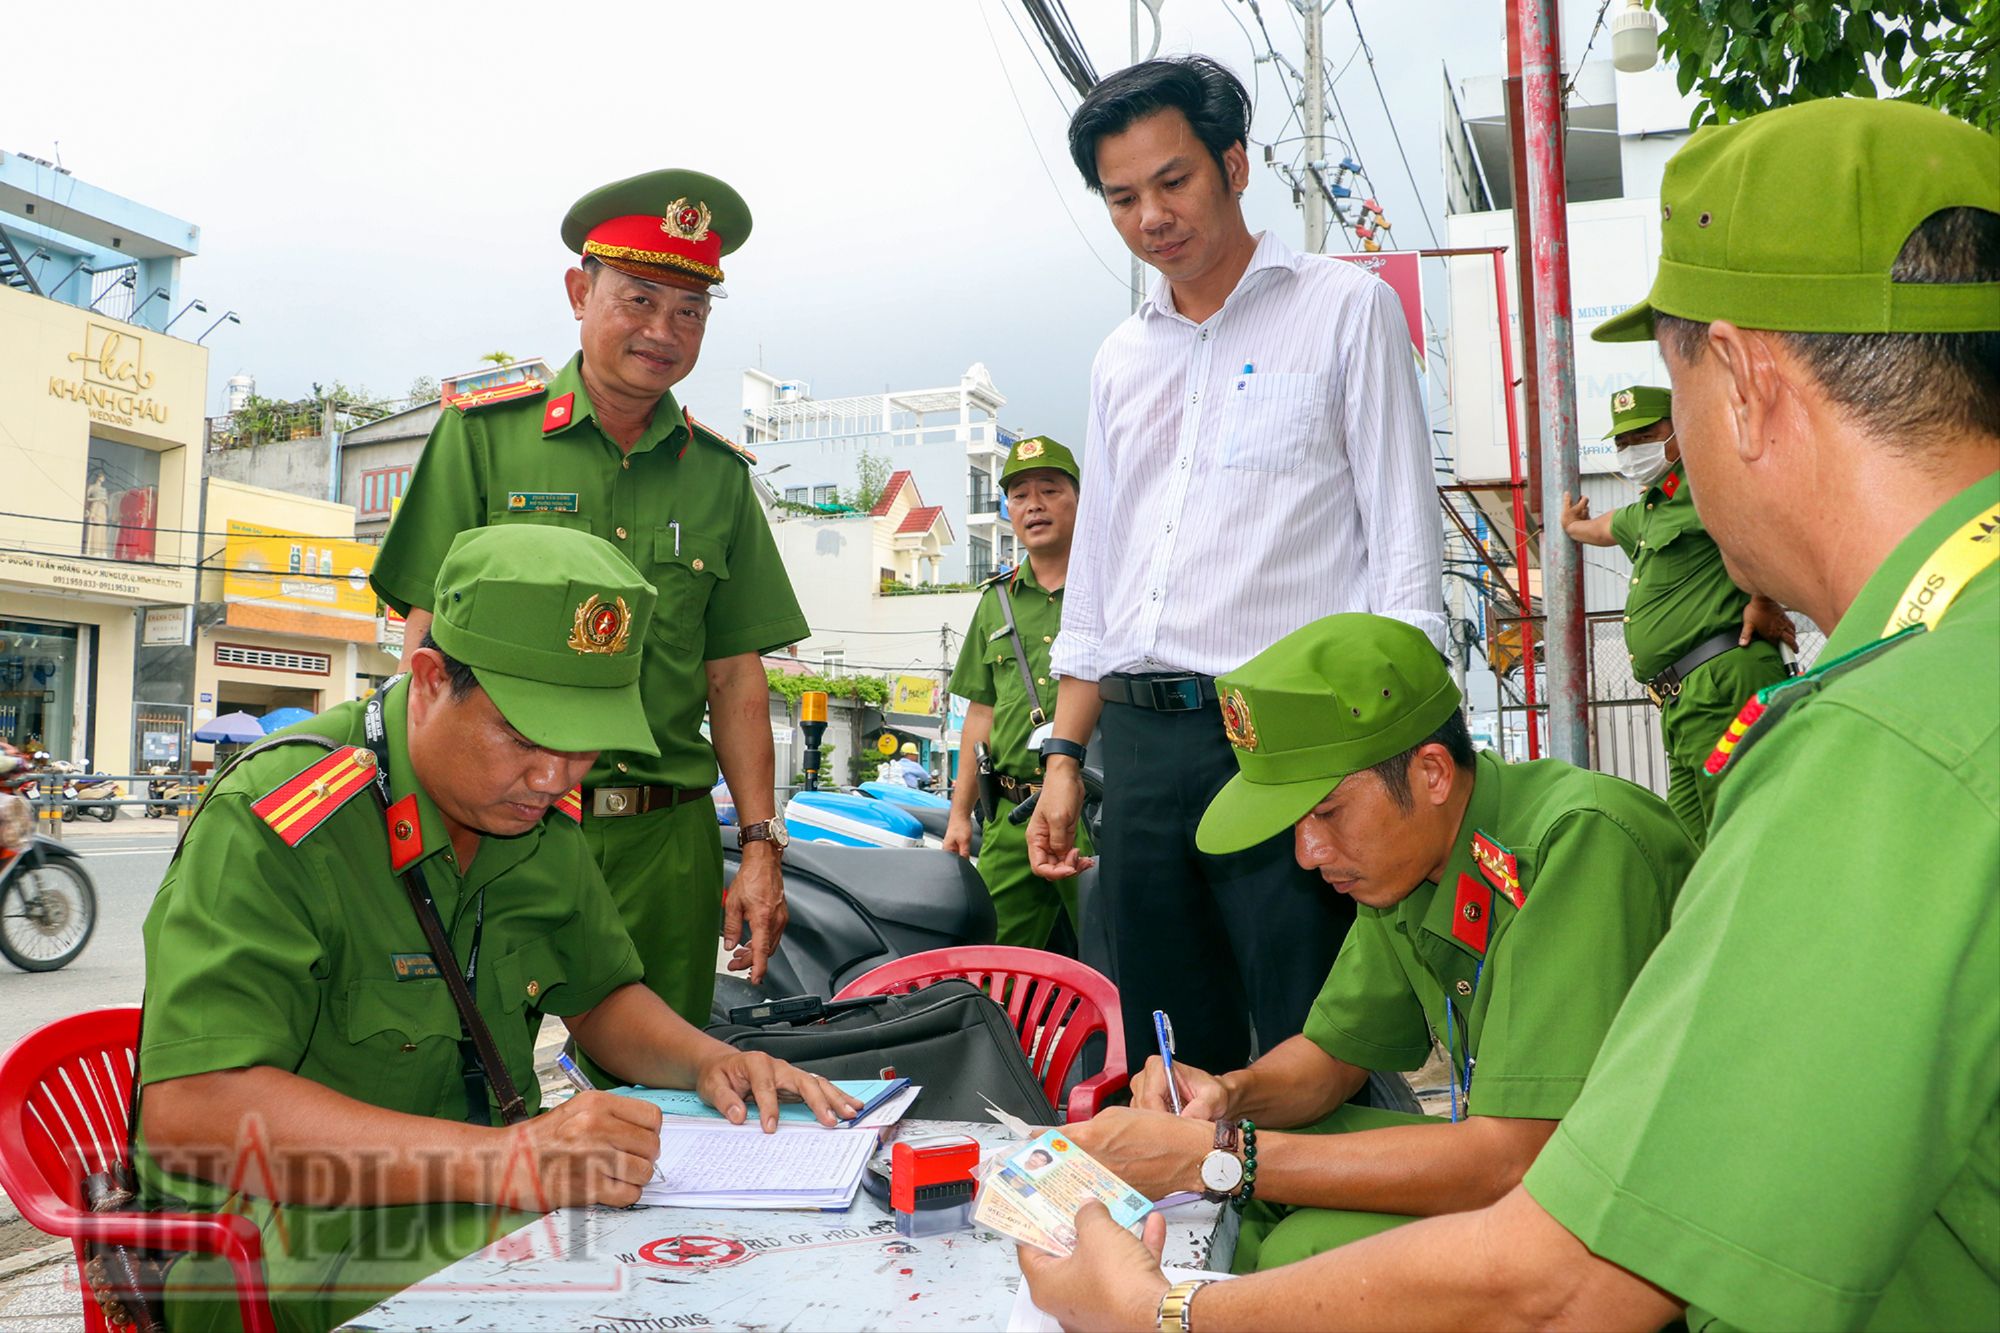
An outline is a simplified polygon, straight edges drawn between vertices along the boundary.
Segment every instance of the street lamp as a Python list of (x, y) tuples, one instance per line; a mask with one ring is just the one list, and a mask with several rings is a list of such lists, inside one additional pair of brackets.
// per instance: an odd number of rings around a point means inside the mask
[(227, 322), (240, 325), (241, 321), (236, 312), (230, 310), (209, 326), (197, 340), (198, 345), (204, 342), (206, 338), (223, 322)]
[(1619, 72), (1637, 73), (1649, 70), (1657, 63), (1658, 45), (1656, 21), (1643, 0), (1628, 0), (1627, 6), (1609, 23), (1614, 67)]
[(201, 300), (196, 299), (191, 301), (169, 320), (166, 326), (162, 329), (163, 333), (169, 331), (173, 325), (190, 310), (197, 310), (203, 313), (207, 313), (207, 307)]
[(150, 295), (136, 304), (127, 318), (129, 322), (137, 322), (138, 312), (154, 299), (169, 297), (168, 289), (161, 287), (155, 289)]

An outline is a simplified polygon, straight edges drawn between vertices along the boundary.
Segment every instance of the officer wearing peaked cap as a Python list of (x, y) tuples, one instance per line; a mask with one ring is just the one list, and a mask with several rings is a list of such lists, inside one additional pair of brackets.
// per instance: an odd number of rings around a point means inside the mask
[[(962, 754), (986, 741), (992, 760), (992, 806), (986, 815), (978, 849), (978, 870), (995, 905), (998, 944), (1046, 948), (1061, 912), (1072, 932), (1081, 937), (1075, 880), (1045, 881), (1030, 868), (1025, 825), (1012, 823), (1010, 815), (1038, 791), (1043, 769), (1037, 735), (1054, 715), (1058, 682), (1049, 670), (1053, 639), (1059, 633), (1081, 475), (1072, 451), (1049, 436), (1033, 436), (1014, 442), (998, 478), (1020, 555), (1013, 569), (991, 580), (977, 605), (949, 685), (952, 693), (969, 700)], [(961, 762), (945, 849), (970, 856), (973, 812), (981, 779), (974, 765)], [(1081, 820), (1074, 830), (1081, 853), (1095, 851)], [(1085, 962), (1100, 963), (1085, 950)]]
[(1777, 644), (1796, 646), (1796, 631), (1780, 606), (1739, 588), (1699, 518), (1685, 475), (1673, 424), (1670, 390), (1637, 384), (1614, 392), (1611, 402), (1619, 472), (1642, 488), (1641, 498), (1608, 514), (1591, 517), (1587, 498), (1564, 499), (1563, 530), (1581, 544), (1620, 547), (1633, 563), (1624, 621), (1632, 671), (1659, 710), (1669, 769), (1668, 803), (1699, 846), (1713, 812), (1717, 782), (1703, 767), (1715, 741), (1748, 698), (1789, 674)]
[[(1218, 681), (1223, 721), (1241, 770), (1211, 802), (1196, 835), (1203, 852), (1224, 853), (1291, 830), (1299, 863), (1358, 904), (1357, 917), (1299, 1034), (1243, 1069), (1219, 1075), (1179, 1064), (1183, 1114), (1174, 1117), (1158, 1056), (1133, 1081), (1133, 1104), (1070, 1130), (1080, 1144), (1153, 1196), (1202, 1187), (1249, 1203), (1236, 1253), (1238, 1271), (1280, 1266), (1422, 1215), (1480, 1207), (1514, 1184), (1573, 1101), (1628, 987), (1663, 934), (1696, 850), (1661, 800), (1638, 786), (1552, 760), (1508, 765), (1491, 751), (1474, 754), (1449, 669), (1422, 630), (1386, 617), (1344, 613), (1309, 624)], [(1350, 1103), (1374, 1071), (1415, 1071), (1437, 1045), (1450, 1059), (1450, 1122)], [(1215, 1122), (1254, 1124), (1254, 1158), (1239, 1171), (1212, 1134)]]
[[(564, 280), (583, 346), (550, 385), (514, 385), (448, 407), (428, 442), (374, 569), (373, 584), (421, 635), (437, 567), (459, 532), (486, 525), (580, 528), (610, 542), (659, 590), (659, 604), (640, 665), (646, 724), (608, 746), (584, 783), (584, 831), (640, 955), (649, 986), (692, 1023), (706, 1022), (715, 984), (715, 936), (740, 946), (731, 964), (759, 981), (787, 920), (779, 860), (788, 835), (774, 805), (774, 759), (761, 654), (804, 637), (808, 632), (740, 449), (687, 416), (672, 390), (694, 367), (728, 256), (748, 239), (752, 216), (737, 191), (709, 175), (670, 169), (603, 186), (579, 199), (561, 223), (564, 243), (582, 259)], [(743, 855), (724, 918), (722, 850), (711, 797), (719, 764), (737, 803)]]
[[(681, 1019), (639, 982), (642, 967), (580, 829), (579, 782), (603, 746), (647, 744), (639, 687), (656, 592), (607, 542), (559, 527), (497, 526), (459, 535), (438, 570), (429, 635), (408, 645), (406, 673), (368, 700), (344, 703), (253, 748), (218, 779), (190, 827), (147, 917), (138, 1172), (154, 1207), (241, 1213), (264, 1231), (264, 1277), (280, 1328), (326, 1328), (554, 1206), (633, 1203), (658, 1153), (656, 1108), (607, 1093), (584, 1093), (541, 1116), (534, 1040), (544, 1015), (560, 1015), (581, 1046), (623, 1081), (695, 1088), (718, 1109), (775, 1124), (777, 1087), (843, 1113), (853, 1104), (815, 1076), (721, 1045)], [(186, 1329), (234, 1320), (233, 1283), (211, 1258), (186, 1257), (169, 1276), (171, 1326)], [(477, 1024), (459, 1010), (446, 970), (464, 979)]]
[[(1598, 339), (1658, 339), (1671, 377), (1687, 476), (1715, 542), (1754, 585), (1833, 630), (1813, 670), (1760, 692), (1716, 748), (1721, 789), (1707, 847), (1678, 899), (1673, 924), (1613, 1020), (1583, 1091), (1518, 1188), (1489, 1209), (1424, 1221), (1276, 1272), (1202, 1289), (1185, 1311), (1205, 1328), (1379, 1324), (1406, 1314), (1434, 1328), (1550, 1323), (1599, 1328), (1990, 1329), (2000, 1325), (2000, 903), (2000, 514), (2000, 153), (1992, 136), (1939, 112), (1903, 102), (1824, 98), (1696, 132), (1665, 168), (1659, 269), (1647, 300), (1596, 329)], [(1139, 1241), (1086, 1207), (1071, 1258), (1022, 1257), (1036, 1304), (1071, 1326), (1153, 1328), (1166, 1290)]]

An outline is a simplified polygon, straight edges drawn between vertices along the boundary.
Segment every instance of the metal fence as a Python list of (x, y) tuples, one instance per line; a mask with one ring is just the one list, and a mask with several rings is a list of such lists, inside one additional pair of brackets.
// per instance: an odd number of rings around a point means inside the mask
[[(1622, 613), (1597, 613), (1586, 616), (1588, 704), (1592, 767), (1664, 794), (1669, 779), (1659, 713), (1631, 671)], [(1797, 662), (1801, 670), (1809, 669), (1826, 642), (1824, 632), (1803, 617), (1794, 615), (1798, 630)], [(1526, 708), (1513, 703), (1500, 709), (1510, 730), (1524, 729)], [(1546, 720), (1545, 706), (1534, 710)]]

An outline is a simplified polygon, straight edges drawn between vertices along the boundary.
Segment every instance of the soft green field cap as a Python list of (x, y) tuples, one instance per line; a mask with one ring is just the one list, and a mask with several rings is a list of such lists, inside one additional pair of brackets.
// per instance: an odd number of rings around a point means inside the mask
[(1667, 164), (1662, 183), (1661, 259), (1648, 299), (1597, 326), (1591, 337), (1600, 342), (1651, 340), (1655, 311), (1697, 321), (1725, 320), (1750, 329), (1830, 333), (1961, 333), (2000, 330), (2000, 282), (1946, 284), (1891, 281), (1890, 272), (1905, 242), (1921, 223), (1940, 210), (1968, 207), (2000, 213), (2000, 140), (1940, 111), (1903, 102), (1840, 98), (1817, 100), (1761, 113), (1731, 124), (1700, 128)]
[(1671, 393), (1669, 389), (1653, 386), (1634, 385), (1618, 390), (1611, 397), (1612, 426), (1602, 438), (1608, 439), (1653, 425), (1671, 416)]
[(1013, 478), (1023, 473), (1039, 469), (1049, 469), (1061, 472), (1080, 484), (1080, 471), (1072, 452), (1065, 446), (1048, 436), (1037, 436), (1017, 441), (1010, 450), (999, 477), (999, 485), (1003, 492)]
[(1328, 616), (1293, 633), (1216, 682), (1225, 730), (1240, 770), (1212, 800), (1197, 829), (1197, 847), (1210, 854), (1246, 849), (1290, 828), (1347, 776), (1413, 748), (1445, 722), (1459, 706), (1462, 697), (1440, 653), (1423, 632), (1403, 622), (1365, 613)]
[(609, 542), (578, 530), (524, 523), (506, 523), (463, 531), (454, 541), (438, 572), (431, 634), (441, 651), (467, 665), (505, 719), (528, 740), (554, 751), (579, 752), (616, 748), (653, 756), (658, 753), (639, 691), (640, 665), (657, 592)]

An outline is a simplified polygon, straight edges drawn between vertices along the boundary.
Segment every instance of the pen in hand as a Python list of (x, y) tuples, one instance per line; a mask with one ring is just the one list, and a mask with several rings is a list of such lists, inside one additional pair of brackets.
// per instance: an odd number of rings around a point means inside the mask
[(1173, 1113), (1177, 1116), (1182, 1114), (1184, 1105), (1174, 1061), (1174, 1041), (1171, 1021), (1163, 1010), (1155, 1010), (1153, 1016), (1159, 1053), (1166, 1081), (1169, 1100)]

